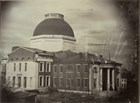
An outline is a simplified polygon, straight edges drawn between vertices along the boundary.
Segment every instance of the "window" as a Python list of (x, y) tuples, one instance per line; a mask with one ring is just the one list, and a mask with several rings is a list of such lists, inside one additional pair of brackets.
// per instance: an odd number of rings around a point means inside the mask
[(18, 87), (21, 87), (21, 77), (18, 77)]
[(66, 79), (66, 86), (68, 87), (70, 84), (70, 80), (68, 79)]
[(84, 79), (84, 86), (87, 87), (88, 85), (88, 79)]
[(127, 79), (123, 80), (126, 82), (127, 82)]
[(24, 77), (24, 88), (26, 88), (27, 82), (27, 77)]
[(14, 71), (16, 71), (16, 63), (14, 63)]
[(13, 58), (11, 58), (11, 61), (13, 61)]
[(15, 77), (13, 77), (13, 87), (15, 87)]
[(54, 78), (54, 85), (57, 85), (57, 78)]
[(73, 72), (73, 69), (71, 65), (67, 65), (67, 72)]
[(22, 58), (22, 62), (24, 59), (25, 58)]
[(30, 87), (32, 87), (32, 77), (30, 77)]
[(95, 73), (99, 72), (97, 71), (97, 67), (94, 67), (94, 73)]
[(117, 81), (116, 85), (119, 86), (119, 79), (117, 77)]
[(50, 63), (47, 63), (47, 72), (50, 72)]
[(21, 63), (19, 63), (19, 71), (21, 71)]
[(80, 79), (77, 79), (77, 85), (80, 86)]
[(88, 65), (84, 65), (84, 69), (87, 74), (88, 71)]
[(27, 71), (27, 63), (25, 63), (25, 71)]
[(46, 78), (46, 86), (50, 86), (50, 77), (48, 75)]
[(40, 72), (44, 71), (43, 70), (43, 63), (40, 63)]
[(73, 79), (71, 79), (71, 86), (73, 86)]
[(123, 89), (123, 85), (122, 83), (122, 87)]
[(54, 66), (54, 72), (57, 72), (57, 66)]
[(26, 58), (29, 60), (30, 60), (30, 57)]
[(39, 77), (39, 86), (42, 87), (43, 85), (43, 77), (41, 77), (43, 76)]
[(59, 78), (59, 86), (62, 86), (63, 84), (63, 79), (61, 78)]
[(63, 66), (60, 66), (60, 72), (63, 72)]
[(44, 72), (46, 72), (46, 62), (44, 62)]
[(77, 72), (80, 72), (80, 65), (77, 65)]
[(125, 89), (127, 86), (125, 83), (124, 85)]
[(97, 86), (97, 79), (94, 79), (94, 88), (98, 87)]

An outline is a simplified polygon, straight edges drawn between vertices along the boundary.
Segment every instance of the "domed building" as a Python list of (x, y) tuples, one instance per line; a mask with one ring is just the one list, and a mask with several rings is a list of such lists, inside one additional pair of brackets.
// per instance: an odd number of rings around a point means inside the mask
[(118, 63), (109, 59), (104, 58), (102, 55), (98, 57), (96, 55), (85, 52), (84, 53), (80, 52), (79, 53), (75, 52), (75, 45), (76, 39), (75, 39), (73, 31), (71, 27), (68, 23), (64, 21), (64, 17), (62, 14), (54, 13), (50, 13), (45, 15), (46, 19), (39, 23), (35, 29), (33, 35), (31, 39), (31, 47), (27, 47), (15, 46), (12, 48), (12, 52), (8, 54), (8, 60), (6, 66), (6, 82), (9, 83), (9, 86), (16, 89), (17, 88), (23, 90), (27, 90), (42, 89), (45, 87), (52, 87), (57, 89), (62, 92), (89, 93), (96, 93), (99, 91), (105, 91), (115, 92), (115, 90), (119, 91), (121, 84), (121, 63)]
[(45, 15), (46, 19), (39, 23), (35, 29), (33, 35), (33, 37), (31, 39), (31, 47), (36, 48), (43, 50), (50, 51), (54, 51), (52, 52), (59, 51), (70, 50), (75, 51), (75, 44), (76, 40), (74, 36), (74, 33), (71, 27), (64, 19), (64, 15), (57, 13), (50, 13)]

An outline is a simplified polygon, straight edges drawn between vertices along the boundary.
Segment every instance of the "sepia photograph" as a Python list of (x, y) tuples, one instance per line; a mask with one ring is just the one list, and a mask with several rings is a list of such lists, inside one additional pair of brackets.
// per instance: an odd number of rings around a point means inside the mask
[(0, 103), (140, 103), (139, 92), (139, 51), (139, 0), (66, 0), (0, 0)]

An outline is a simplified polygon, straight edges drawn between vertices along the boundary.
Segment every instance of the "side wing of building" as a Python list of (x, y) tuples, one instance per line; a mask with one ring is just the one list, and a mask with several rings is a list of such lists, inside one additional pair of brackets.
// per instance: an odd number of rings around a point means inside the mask
[(27, 89), (25, 90), (35, 89), (39, 89), (45, 87), (51, 86), (51, 64), (53, 60), (52, 59), (52, 54), (45, 51), (39, 50), (39, 49), (23, 47), (19, 47), (12, 51), (8, 56), (9, 56), (7, 65), (6, 74), (6, 81), (9, 87), (10, 86), (16, 88)]

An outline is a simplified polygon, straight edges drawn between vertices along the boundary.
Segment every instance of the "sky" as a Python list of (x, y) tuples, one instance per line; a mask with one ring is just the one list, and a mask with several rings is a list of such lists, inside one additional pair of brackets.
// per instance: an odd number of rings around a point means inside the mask
[(74, 32), (75, 37), (77, 41), (76, 43), (77, 51), (87, 51), (91, 53), (93, 53), (97, 55), (103, 54), (107, 59), (110, 51), (111, 59), (115, 60), (127, 65), (128, 64), (131, 56), (131, 52), (133, 52), (129, 38), (130, 28), (124, 16), (124, 13), (117, 8), (117, 7), (112, 1), (108, 0), (73, 0), (75, 1), (67, 0), (27, 0), (29, 1), (15, 2), (11, 1), (13, 2), (2, 3), (1, 29), (0, 41), (0, 45), (2, 49), (0, 49), (0, 53), (2, 56), (6, 56), (7, 54), (11, 52), (11, 48), (14, 46), (25, 46), (29, 47), (30, 45), (30, 39), (33, 35), (33, 32), (35, 28), (39, 23), (45, 19), (45, 14), (50, 13), (60, 13), (64, 15), (64, 20), (68, 23), (69, 23), (72, 28)]

